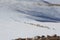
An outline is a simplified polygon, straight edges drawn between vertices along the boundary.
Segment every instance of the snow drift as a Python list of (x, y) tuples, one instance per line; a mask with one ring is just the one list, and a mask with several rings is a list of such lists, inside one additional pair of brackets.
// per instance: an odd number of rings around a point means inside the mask
[[(60, 23), (53, 23), (56, 22), (60, 22), (60, 14), (59, 7), (53, 7), (43, 6), (37, 5), (41, 3), (42, 4), (48, 4), (46, 3), (45, 2), (41, 0), (42, 1), (38, 0), (34, 1), (36, 0), (25, 0), (27, 1), (21, 0), (0, 0), (0, 40), (10, 40), (14, 38), (21, 37), (32, 37), (38, 35), (45, 35), (50, 34), (51, 35), (56, 33), (56, 34), (60, 35), (60, 31), (59, 33), (60, 28), (59, 30)], [(36, 25), (36, 24), (39, 25), (43, 25), (43, 28), (39, 26), (38, 28)], [(51, 29), (44, 28), (44, 26), (47, 26), (49, 28)], [(48, 22), (53, 22), (51, 23), (46, 23)], [(55, 30), (52, 29), (56, 28), (55, 29)]]

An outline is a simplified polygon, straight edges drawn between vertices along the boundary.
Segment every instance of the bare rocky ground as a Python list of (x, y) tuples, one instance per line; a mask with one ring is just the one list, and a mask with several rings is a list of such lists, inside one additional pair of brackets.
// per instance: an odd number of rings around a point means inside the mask
[(57, 36), (56, 34), (52, 36), (47, 35), (47, 37), (43, 36), (45, 35), (40, 36), (36, 36), (32, 38), (18, 38), (14, 40), (60, 40), (60, 36)]

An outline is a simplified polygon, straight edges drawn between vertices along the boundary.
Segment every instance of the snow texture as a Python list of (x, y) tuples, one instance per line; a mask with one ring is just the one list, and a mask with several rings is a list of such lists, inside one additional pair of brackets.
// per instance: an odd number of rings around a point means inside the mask
[(39, 3), (44, 4), (48, 4), (52, 2), (45, 0), (47, 1), (41, 0), (0, 0), (0, 40), (10, 40), (20, 37), (24, 37), (22, 38), (27, 37), (33, 37), (37, 35), (51, 35), (55, 34), (60, 35), (60, 31), (59, 33), (60, 27), (59, 28), (60, 24), (60, 7), (57, 7), (53, 6), (55, 7), (49, 6), (51, 7), (47, 6), (42, 6), (38, 5)]

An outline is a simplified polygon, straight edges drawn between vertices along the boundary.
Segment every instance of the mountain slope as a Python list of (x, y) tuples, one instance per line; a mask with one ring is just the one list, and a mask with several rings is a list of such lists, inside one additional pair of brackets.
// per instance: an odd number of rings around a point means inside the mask
[[(46, 7), (44, 8), (44, 6), (38, 6), (36, 1), (35, 2), (30, 2), (30, 1), (27, 2), (27, 1), (19, 1), (19, 2), (14, 0), (12, 1), (12, 0), (10, 1), (8, 0), (8, 1), (5, 0), (6, 1), (2, 0), (3, 2), (1, 2), (1, 0), (0, 0), (0, 40), (11, 40), (11, 39), (14, 39), (19, 37), (32, 37), (37, 35), (48, 35), (49, 34), (49, 35), (52, 35), (52, 34), (57, 34), (57, 35), (60, 35), (59, 29), (60, 30), (60, 27), (59, 26), (60, 26), (60, 23), (53, 23), (53, 22), (60, 21), (60, 14), (59, 14), (59, 11), (58, 12), (56, 12), (56, 10), (53, 8), (52, 7)], [(41, 1), (42, 3), (45, 3)], [(48, 23), (46, 21), (48, 21)], [(27, 5), (29, 5), (27, 6)], [(38, 20), (36, 21), (36, 20)], [(57, 13), (57, 14), (56, 14)], [(45, 21), (45, 22), (44, 21)], [(51, 21), (51, 22), (50, 21)], [(50, 23), (49, 23), (50, 22)]]

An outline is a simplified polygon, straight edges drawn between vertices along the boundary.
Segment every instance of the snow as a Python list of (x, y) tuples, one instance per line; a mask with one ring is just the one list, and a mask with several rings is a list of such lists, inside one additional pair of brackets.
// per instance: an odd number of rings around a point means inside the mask
[(60, 0), (55, 1), (57, 0), (44, 0), (50, 2), (50, 3), (59, 4), (60, 4)]
[[(4, 21), (2, 22), (0, 22), (0, 27), (1, 25), (0, 30), (0, 36), (1, 38), (0, 39), (3, 40), (9, 40), (21, 37), (23, 38), (28, 37), (32, 37), (37, 35), (41, 35), (39, 36), (43, 35), (47, 36), (45, 35), (51, 35), (56, 34), (60, 35), (60, 31), (59, 33), (60, 27), (59, 28), (60, 24), (60, 23), (39, 23), (39, 24), (47, 26), (49, 26), (51, 29), (48, 29), (44, 28), (31, 25), (18, 22), (13, 21), (12, 23), (11, 21), (9, 22), (5, 21), (7, 22)], [(56, 30), (53, 30), (52, 28), (54, 27)], [(36, 23), (37, 23), (37, 22), (36, 21)]]
[[(19, 2), (21, 1), (17, 1), (17, 2), (13, 0), (12, 2), (12, 0), (10, 1), (8, 0), (4, 2), (4, 0), (0, 0), (1, 1), (3, 2), (0, 2), (0, 40), (10, 40), (21, 37), (23, 38), (28, 37), (33, 37), (38, 35), (42, 36), (40, 35), (46, 35), (44, 36), (48, 35), (52, 35), (55, 34), (60, 35), (60, 31), (59, 33), (60, 27), (59, 28), (60, 24), (59, 22), (60, 20), (60, 14), (59, 7), (51, 7), (43, 6), (45, 7), (41, 6), (38, 6), (36, 2), (37, 1), (31, 1), (33, 2), (27, 1), (29, 2), (25, 1), (24, 0), (24, 4), (23, 1)], [(37, 27), (36, 25), (37, 24), (49, 27), (50, 29), (38, 26), (40, 27)], [(31, 25), (31, 23), (33, 24), (35, 25)], [(40, 1), (43, 3), (45, 2)], [(39, 1), (40, 0), (38, 0), (38, 1)], [(30, 6), (27, 6), (28, 5)], [(38, 14), (37, 15), (37, 13), (38, 13)], [(46, 19), (46, 17), (47, 17), (47, 18)], [(38, 20), (39, 20), (39, 21), (38, 22)], [(43, 20), (43, 21), (42, 22), (42, 20)]]

